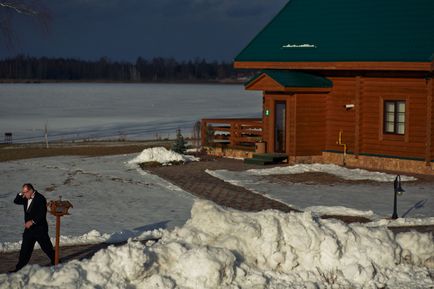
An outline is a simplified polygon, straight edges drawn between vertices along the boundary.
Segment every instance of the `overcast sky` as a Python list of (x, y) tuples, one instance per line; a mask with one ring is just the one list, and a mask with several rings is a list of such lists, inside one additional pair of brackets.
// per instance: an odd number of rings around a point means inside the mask
[(97, 59), (104, 55), (114, 60), (128, 60), (133, 61), (139, 56), (150, 58), (159, 56), (166, 57), (173, 57), (180, 60), (191, 59), (197, 57), (213, 60), (232, 61), (236, 55), (276, 14), (288, 0), (46, 0), (45, 5), (50, 8), (53, 19), (48, 33), (44, 33), (34, 22), (22, 17), (15, 17), (14, 22), (17, 38), (15, 48), (8, 51), (2, 43), (0, 47), (0, 57), (12, 56), (21, 53), (33, 56), (64, 57), (72, 57), (84, 59)]

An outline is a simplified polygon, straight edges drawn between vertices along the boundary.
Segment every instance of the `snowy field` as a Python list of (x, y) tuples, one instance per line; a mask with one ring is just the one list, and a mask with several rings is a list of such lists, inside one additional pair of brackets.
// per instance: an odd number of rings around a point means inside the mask
[[(32, 182), (37, 190), (44, 194), (48, 200), (56, 199), (61, 195), (63, 199), (69, 200), (75, 207), (70, 209), (71, 215), (62, 218), (61, 234), (67, 236), (82, 236), (78, 238), (66, 238), (63, 243), (88, 243), (106, 241), (118, 241), (135, 235), (139, 235), (143, 232), (159, 228), (171, 228), (184, 224), (189, 217), (193, 199), (191, 195), (170, 184), (156, 176), (148, 174), (127, 163), (138, 154), (126, 155), (99, 157), (54, 157), (5, 162), (0, 162), (0, 181), (2, 188), (0, 195), (0, 251), (17, 248), (17, 244), (8, 244), (4, 242), (15, 242), (20, 240), (23, 229), (23, 212), (21, 207), (13, 204), (16, 193), (20, 190), (23, 183)], [(55, 218), (50, 215), (48, 217), (51, 235), (53, 236)]]
[[(311, 165), (301, 165), (289, 166), (267, 169), (257, 169), (238, 172), (224, 170), (206, 171), (210, 174), (232, 184), (251, 190), (288, 204), (293, 207), (303, 210), (309, 210), (326, 214), (341, 214), (358, 215), (373, 218), (391, 216), (393, 209), (393, 201), (394, 193), (393, 182), (396, 176), (388, 174), (357, 169), (348, 169), (333, 165), (326, 165), (315, 164)], [(434, 183), (422, 182), (417, 181), (412, 177), (401, 176), (402, 186), (407, 193), (398, 197), (398, 212), (400, 217), (413, 218), (421, 218), (434, 217)], [(324, 184), (316, 183), (314, 179), (304, 183), (294, 183), (271, 181), (266, 176), (274, 175), (299, 174), (306, 172), (319, 172), (331, 174), (343, 179), (354, 181), (366, 181), (364, 182), (353, 182)]]
[(112, 246), (95, 254), (91, 259), (82, 261), (75, 260), (52, 268), (42, 268), (36, 265), (26, 267), (16, 274), (0, 274), (0, 288), (126, 288), (201, 289), (230, 288), (244, 289), (263, 288), (278, 289), (289, 288), (378, 289), (382, 288), (407, 289), (433, 289), (434, 245), (431, 235), (412, 232), (395, 235), (385, 228), (371, 228), (358, 224), (347, 225), (337, 220), (323, 220), (316, 218), (309, 212), (287, 214), (271, 210), (254, 213), (248, 213), (222, 208), (207, 201), (196, 201), (193, 207), (190, 220), (183, 226), (170, 231), (165, 231), (161, 240), (153, 245), (145, 246), (138, 242), (132, 242), (120, 247)]

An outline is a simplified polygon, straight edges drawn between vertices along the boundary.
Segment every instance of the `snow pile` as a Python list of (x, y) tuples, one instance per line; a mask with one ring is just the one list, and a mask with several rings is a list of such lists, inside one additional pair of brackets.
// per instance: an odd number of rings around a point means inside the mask
[(311, 288), (431, 288), (433, 283), (428, 268), (422, 266), (434, 256), (434, 246), (431, 235), (416, 233), (402, 233), (395, 237), (389, 230), (369, 228), (362, 225), (348, 225), (335, 220), (323, 220), (315, 218), (309, 213), (295, 213), (287, 214), (276, 211), (264, 211), (256, 213), (246, 213), (219, 207), (208, 201), (197, 201), (192, 210), (192, 217), (185, 225), (170, 232), (166, 231), (159, 242), (148, 248), (133, 241), (119, 248), (111, 247), (98, 253), (90, 260), (81, 262), (75, 261), (62, 265), (53, 270), (36, 266), (28, 266), (16, 274), (0, 275), (0, 288), (47, 287), (75, 288), (79, 287), (126, 288)]
[(366, 225), (373, 227), (383, 226), (388, 227), (395, 227), (416, 226), (434, 226), (434, 217), (428, 217), (426, 218), (400, 218), (393, 220), (395, 219), (383, 219), (372, 222)]
[[(60, 236), (60, 244), (63, 246), (73, 245), (94, 244), (105, 242), (111, 238), (111, 234), (102, 234), (95, 230), (89, 232), (80, 236)], [(8, 242), (0, 243), (0, 253), (16, 251), (20, 250), (21, 245), (21, 241), (17, 242)], [(51, 238), (52, 243), (54, 244), (56, 238)], [(40, 248), (37, 242), (35, 248)]]
[(320, 216), (327, 215), (332, 215), (351, 216), (364, 217), (370, 219), (377, 219), (381, 218), (381, 217), (375, 214), (372, 210), (364, 211), (346, 207), (342, 206), (312, 206), (304, 209), (304, 211), (308, 211)]
[(192, 156), (187, 155), (183, 155), (167, 149), (163, 147), (157, 147), (145, 149), (136, 157), (128, 162), (129, 165), (136, 165), (141, 163), (152, 162), (157, 162), (162, 164), (167, 165), (173, 162), (180, 162), (199, 161), (199, 158)]
[[(319, 172), (331, 174), (346, 180), (352, 180), (356, 181), (361, 180), (367, 180), (381, 182), (391, 182), (395, 180), (396, 175), (386, 174), (388, 173), (376, 172), (369, 171), (362, 169), (350, 169), (336, 165), (332, 164), (320, 164), (298, 164), (291, 166), (277, 167), (266, 169), (251, 169), (246, 172), (253, 175), (266, 175), (289, 174), (299, 174), (307, 172)], [(401, 176), (401, 181), (414, 181), (418, 179), (410, 176)]]
[(98, 252), (89, 260), (79, 261), (75, 260), (60, 266), (55, 270), (50, 270), (50, 268), (42, 268), (38, 266), (28, 266), (24, 268), (18, 273), (10, 275), (0, 275), (0, 288), (130, 288), (125, 285), (131, 280), (140, 280), (144, 276), (145, 269), (142, 265), (148, 261), (148, 256), (143, 253), (144, 245), (138, 242), (129, 242), (128, 245), (117, 247), (111, 246), (104, 250)]
[[(165, 230), (162, 229), (154, 229), (156, 230), (141, 232), (143, 231), (126, 230), (114, 233), (101, 233), (96, 230), (93, 230), (87, 233), (80, 236), (68, 236), (60, 235), (60, 246), (86, 245), (88, 244), (111, 243), (118, 243), (124, 241), (126, 241), (131, 238), (135, 240), (143, 240), (160, 238)], [(0, 243), (0, 253), (12, 252), (20, 250), (22, 241), (16, 242), (6, 242)], [(38, 249), (40, 248), (38, 243), (36, 243), (35, 248)], [(51, 238), (52, 243), (55, 244), (55, 238)]]

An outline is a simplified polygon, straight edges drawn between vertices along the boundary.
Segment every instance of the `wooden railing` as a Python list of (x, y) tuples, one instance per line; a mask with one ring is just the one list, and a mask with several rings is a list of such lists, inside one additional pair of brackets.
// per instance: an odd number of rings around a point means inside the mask
[(262, 141), (262, 129), (263, 131), (262, 119), (258, 118), (246, 119), (201, 119), (201, 140), (202, 146), (224, 146), (234, 148), (249, 150), (254, 150), (256, 142)]

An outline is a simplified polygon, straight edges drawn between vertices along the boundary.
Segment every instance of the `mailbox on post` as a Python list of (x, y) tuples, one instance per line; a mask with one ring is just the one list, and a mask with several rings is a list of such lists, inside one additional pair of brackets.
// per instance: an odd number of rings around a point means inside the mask
[(55, 264), (56, 266), (59, 262), (59, 253), (60, 233), (60, 218), (65, 215), (69, 215), (69, 211), (68, 213), (69, 208), (73, 207), (71, 203), (68, 201), (62, 201), (61, 195), (60, 197), (59, 195), (59, 200), (53, 201), (48, 202), (47, 207), (50, 213), (56, 217), (56, 232), (55, 253)]

